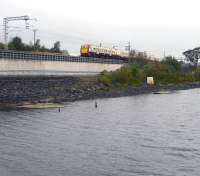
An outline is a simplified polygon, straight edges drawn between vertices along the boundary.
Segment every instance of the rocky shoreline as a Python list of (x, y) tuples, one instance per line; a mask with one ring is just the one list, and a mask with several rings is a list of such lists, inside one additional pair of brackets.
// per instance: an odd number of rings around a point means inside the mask
[(182, 85), (149, 86), (145, 85), (141, 87), (130, 87), (118, 89), (114, 88), (110, 88), (102, 84), (98, 83), (95, 77), (68, 77), (58, 77), (60, 78), (52, 77), (27, 77), (19, 78), (15, 77), (4, 78), (0, 78), (0, 107), (11, 106), (15, 107), (16, 105), (19, 106), (23, 105), (27, 103), (31, 104), (40, 103), (57, 103), (70, 102), (78, 100), (82, 100), (102, 98), (129, 96), (138, 95), (148, 93), (153, 93), (161, 91), (170, 91), (190, 89), (196, 88), (200, 88), (200, 82), (189, 83)]
[[(121, 89), (111, 89), (106, 91), (88, 92), (82, 96), (76, 97), (74, 97), (73, 101), (80, 100), (94, 99), (101, 98), (112, 98), (117, 97), (134, 96), (143, 94), (154, 93), (158, 93), (164, 91), (162, 92), (172, 91), (185, 90), (189, 89), (200, 88), (200, 83), (198, 83), (194, 82), (196, 83), (191, 83), (179, 85), (173, 85), (155, 86), (151, 86), (133, 87), (129, 87)], [(68, 102), (68, 99), (63, 99), (63, 101), (67, 100)]]

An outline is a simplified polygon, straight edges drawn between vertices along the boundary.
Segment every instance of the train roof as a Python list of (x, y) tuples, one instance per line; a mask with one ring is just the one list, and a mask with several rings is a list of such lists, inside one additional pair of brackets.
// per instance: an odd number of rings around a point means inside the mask
[(80, 46), (90, 46), (104, 49), (108, 49), (118, 51), (129, 53), (130, 52), (123, 49), (120, 49), (112, 47), (100, 46), (93, 44), (84, 44)]

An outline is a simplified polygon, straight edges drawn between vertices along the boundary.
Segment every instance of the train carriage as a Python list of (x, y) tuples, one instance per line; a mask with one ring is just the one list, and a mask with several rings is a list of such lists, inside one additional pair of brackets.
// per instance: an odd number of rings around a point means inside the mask
[(128, 59), (129, 53), (128, 51), (118, 49), (114, 48), (111, 48), (99, 46), (88, 44), (86, 44), (81, 46), (80, 51), (81, 56), (90, 57), (94, 57), (107, 58), (124, 59), (124, 60)]

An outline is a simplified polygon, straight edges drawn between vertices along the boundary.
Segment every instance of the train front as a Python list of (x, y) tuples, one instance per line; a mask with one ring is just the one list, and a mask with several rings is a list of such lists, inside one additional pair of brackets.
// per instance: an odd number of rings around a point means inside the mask
[(80, 52), (81, 56), (85, 57), (89, 57), (91, 55), (89, 53), (90, 45), (86, 44), (84, 45), (82, 45), (80, 49)]

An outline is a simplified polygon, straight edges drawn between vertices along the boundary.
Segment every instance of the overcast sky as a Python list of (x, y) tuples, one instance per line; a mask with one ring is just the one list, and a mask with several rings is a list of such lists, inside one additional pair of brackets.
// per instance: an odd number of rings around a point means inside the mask
[[(61, 41), (62, 48), (69, 50), (70, 53), (79, 53), (80, 45), (84, 43), (102, 43), (107, 46), (116, 45), (123, 47), (130, 40), (133, 48), (140, 50), (145, 50), (151, 53), (162, 56), (165, 49), (166, 54), (171, 54), (176, 56), (180, 56), (182, 52), (188, 49), (200, 46), (200, 1), (198, 0), (1, 0), (0, 11), (0, 17), (3, 22), (3, 17), (28, 15), (32, 18), (37, 18), (38, 22), (29, 22), (38, 29), (37, 37), (41, 39), (41, 43), (50, 46), (57, 40)], [(9, 26), (18, 26), (21, 28), (15, 28), (19, 31), (10, 31), (9, 38), (17, 35), (27, 42), (33, 41), (33, 32), (30, 30), (24, 30), (24, 22), (10, 22)], [(1, 27), (0, 40), (2, 40), (2, 24)]]

